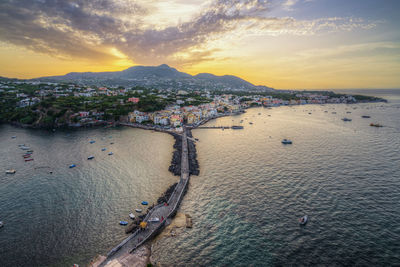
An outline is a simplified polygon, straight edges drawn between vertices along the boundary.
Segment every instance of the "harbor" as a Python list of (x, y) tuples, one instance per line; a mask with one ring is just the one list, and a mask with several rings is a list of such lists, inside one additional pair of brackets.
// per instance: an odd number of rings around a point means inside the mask
[[(115, 247), (109, 251), (105, 259), (100, 258), (101, 262), (99, 263), (93, 263), (93, 266), (114, 266), (117, 262), (126, 260), (130, 255), (133, 252), (143, 244), (159, 233), (166, 225), (170, 223), (171, 218), (174, 217), (186, 191), (190, 177), (188, 140), (187, 137), (187, 130), (183, 129), (181, 146), (181, 172), (179, 181), (167, 202), (159, 204), (153, 207), (145, 217), (141, 223), (142, 227), (141, 227)], [(155, 220), (156, 217), (159, 220)]]

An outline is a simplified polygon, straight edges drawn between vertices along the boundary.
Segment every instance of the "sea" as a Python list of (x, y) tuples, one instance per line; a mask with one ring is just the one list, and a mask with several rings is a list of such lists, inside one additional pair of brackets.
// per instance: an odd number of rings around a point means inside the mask
[[(294, 265), (347, 266), (397, 266), (400, 262), (400, 90), (370, 90), (358, 92), (353, 90), (340, 92), (372, 95), (386, 98), (388, 103), (339, 104), (290, 106), (270, 108), (252, 108), (240, 115), (224, 117), (208, 122), (205, 126), (222, 126), (243, 125), (243, 130), (199, 129), (193, 130), (193, 136), (199, 140), (196, 144), (200, 175), (191, 177), (189, 188), (178, 213), (189, 214), (193, 220), (193, 228), (182, 228), (177, 235), (164, 235), (153, 244), (152, 259), (163, 266), (290, 266)], [(130, 128), (59, 130), (54, 131), (22, 129), (7, 125), (0, 125), (0, 220), (4, 222), (4, 227), (0, 229), (0, 266), (71, 266), (75, 263), (85, 266), (98, 254), (105, 255), (109, 249), (125, 238), (124, 227), (119, 225), (119, 220), (129, 220), (128, 214), (136, 208), (143, 208), (141, 201), (156, 202), (158, 197), (179, 178), (168, 172), (173, 150), (174, 139), (167, 134)], [(33, 150), (33, 161), (25, 162), (18, 144), (24, 144)], [(305, 226), (299, 225), (298, 219), (306, 214), (309, 220)], [(285, 138), (292, 140), (293, 144), (285, 145), (280, 142)], [(16, 174), (5, 174), (5, 169), (16, 169)], [(379, 123), (385, 127), (371, 127), (369, 123)], [(95, 156), (94, 160), (86, 160), (89, 155)], [(352, 121), (342, 121), (346, 117)]]

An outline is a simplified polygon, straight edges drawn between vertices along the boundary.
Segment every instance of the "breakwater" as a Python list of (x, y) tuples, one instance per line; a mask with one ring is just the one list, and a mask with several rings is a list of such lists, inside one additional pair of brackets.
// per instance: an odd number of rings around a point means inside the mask
[[(181, 141), (181, 147), (180, 180), (176, 185), (168, 189), (164, 196), (169, 195), (168, 201), (165, 202), (160, 199), (161, 203), (151, 208), (143, 219), (146, 224), (138, 229), (131, 235), (110, 251), (102, 262), (93, 263), (93, 266), (112, 266), (121, 262), (126, 262), (130, 257), (132, 252), (162, 231), (165, 225), (169, 223), (169, 219), (175, 216), (178, 208), (186, 192), (190, 176), (189, 170), (188, 141), (186, 128), (183, 133), (180, 139)], [(134, 264), (132, 261), (128, 265)]]

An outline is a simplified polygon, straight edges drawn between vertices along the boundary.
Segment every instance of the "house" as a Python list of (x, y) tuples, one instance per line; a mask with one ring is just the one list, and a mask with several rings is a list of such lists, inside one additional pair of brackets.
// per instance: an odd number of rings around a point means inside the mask
[(139, 98), (133, 97), (129, 98), (128, 97), (128, 102), (134, 103), (138, 103), (139, 102)]

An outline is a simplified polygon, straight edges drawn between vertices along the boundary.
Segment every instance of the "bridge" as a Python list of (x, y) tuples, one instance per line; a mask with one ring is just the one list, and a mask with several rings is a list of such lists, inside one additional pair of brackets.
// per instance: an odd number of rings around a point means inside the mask
[[(181, 168), (181, 176), (179, 181), (167, 203), (160, 204), (152, 208), (143, 221), (148, 223), (146, 229), (139, 229), (137, 230), (108, 253), (106, 259), (97, 266), (113, 266), (117, 266), (119, 261), (123, 261), (131, 253), (147, 241), (157, 235), (164, 227), (171, 218), (175, 215), (187, 188), (190, 176), (189, 173), (188, 148), (187, 133), (185, 127), (182, 134), (182, 145)], [(153, 218), (159, 218), (159, 222), (149, 222)]]

